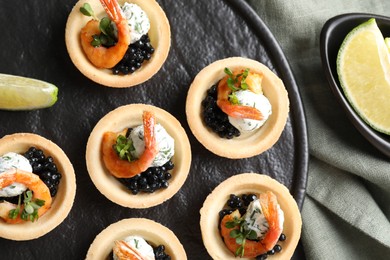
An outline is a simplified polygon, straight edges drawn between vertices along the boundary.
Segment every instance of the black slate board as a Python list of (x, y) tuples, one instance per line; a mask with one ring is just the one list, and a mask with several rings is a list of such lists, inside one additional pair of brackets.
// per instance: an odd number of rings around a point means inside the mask
[[(166, 12), (171, 25), (172, 45), (168, 58), (162, 69), (149, 82), (127, 89), (114, 89), (101, 86), (84, 77), (71, 62), (65, 47), (64, 33), (67, 16), (76, 1), (31, 1), (5, 1), (0, 9), (0, 21), (2, 29), (0, 73), (5, 73), (36, 78), (56, 84), (59, 88), (59, 100), (52, 108), (33, 111), (16, 112), (0, 111), (0, 136), (18, 132), (33, 132), (41, 135), (61, 146), (74, 165), (77, 181), (77, 192), (73, 208), (64, 222), (50, 233), (36, 240), (21, 242), (0, 239), (0, 259), (84, 259), (90, 244), (98, 233), (110, 224), (122, 219), (132, 217), (143, 217), (158, 221), (174, 231), (185, 247), (189, 259), (209, 259), (201, 239), (199, 224), (199, 211), (207, 195), (222, 181), (236, 173), (247, 172), (261, 172), (269, 175), (287, 186), (301, 207), (304, 199), (307, 175), (308, 153), (306, 123), (298, 89), (283, 53), (268, 29), (261, 20), (243, 0), (214, 0), (158, 1)], [(148, 209), (133, 209), (123, 208), (106, 199), (94, 186), (86, 170), (85, 157), (85, 146), (90, 132), (100, 118), (113, 109), (129, 103), (147, 103), (163, 108), (176, 117), (186, 130), (192, 146), (193, 158), (192, 166), (188, 179), (180, 191), (171, 199), (161, 205)], [(185, 101), (188, 88), (196, 74), (205, 66), (216, 60), (231, 56), (248, 57), (262, 62), (282, 78), (288, 91), (291, 104), (289, 119), (280, 139), (274, 147), (261, 155), (249, 159), (233, 160), (218, 157), (206, 150), (194, 137), (189, 129), (185, 115)]]

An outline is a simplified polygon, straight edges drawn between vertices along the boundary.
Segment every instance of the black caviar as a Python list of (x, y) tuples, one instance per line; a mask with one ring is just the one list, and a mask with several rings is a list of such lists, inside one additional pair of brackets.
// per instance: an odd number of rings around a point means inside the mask
[(162, 166), (158, 167), (150, 167), (145, 171), (131, 178), (119, 178), (120, 182), (126, 186), (134, 195), (140, 192), (145, 192), (152, 193), (159, 189), (163, 188), (167, 188), (169, 185), (168, 180), (172, 177), (170, 172), (174, 167), (174, 163), (170, 160)]
[(22, 155), (28, 159), (32, 167), (32, 172), (40, 177), (40, 178), (45, 184), (49, 188), (51, 196), (54, 197), (57, 193), (59, 184), (62, 176), (59, 172), (53, 158), (50, 156), (45, 156), (42, 150), (35, 147), (31, 147)]
[[(243, 215), (246, 213), (248, 205), (258, 197), (254, 194), (245, 194), (241, 195), (241, 197), (234, 194), (231, 194), (229, 198), (226, 203), (226, 207), (219, 212), (220, 222), (225, 215), (229, 215), (230, 214), (234, 211), (238, 209), (241, 215)], [(282, 251), (282, 246), (278, 244), (276, 244), (273, 249), (264, 254), (260, 255), (256, 257), (256, 260), (262, 260), (267, 259), (268, 255), (273, 255)], [(286, 236), (283, 232), (279, 237), (279, 241), (283, 242), (284, 241), (286, 240)]]
[(238, 209), (241, 215), (244, 215), (250, 202), (254, 201), (258, 197), (254, 194), (244, 194), (240, 197), (232, 193), (226, 203), (227, 208), (222, 209), (219, 213), (220, 220), (220, 222), (225, 215), (229, 215), (234, 211)]
[[(152, 246), (155, 257), (155, 260), (171, 260), (171, 256), (166, 253), (165, 251), (165, 247), (164, 245), (160, 245), (155, 247), (151, 245)], [(114, 255), (112, 250), (110, 255), (111, 255), (110, 259), (114, 259)]]
[(155, 256), (155, 260), (171, 260), (171, 258), (165, 251), (165, 247), (164, 245), (160, 245), (156, 247), (153, 247), (154, 254)]
[(149, 60), (154, 52), (154, 49), (150, 42), (149, 35), (145, 34), (137, 41), (129, 45), (128, 49), (121, 61), (116, 65), (112, 68), (113, 74), (123, 74), (125, 75), (133, 72), (140, 68), (143, 62)]
[(217, 102), (217, 85), (213, 85), (207, 92), (206, 96), (202, 102), (203, 112), (203, 118), (204, 122), (208, 127), (222, 138), (233, 139), (231, 138), (240, 136), (240, 131), (231, 124), (228, 119), (228, 115), (227, 115), (218, 107)]

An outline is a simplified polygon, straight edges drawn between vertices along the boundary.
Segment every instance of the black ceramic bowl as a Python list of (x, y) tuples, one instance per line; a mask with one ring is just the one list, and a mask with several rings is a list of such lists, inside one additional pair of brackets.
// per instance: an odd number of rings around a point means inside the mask
[(390, 136), (381, 133), (375, 130), (365, 123), (355, 111), (346, 98), (338, 80), (336, 61), (339, 49), (345, 37), (352, 29), (371, 18), (375, 18), (378, 25), (384, 37), (390, 37), (390, 18), (388, 17), (371, 14), (361, 13), (350, 13), (333, 17), (325, 23), (322, 29), (320, 39), (320, 49), (323, 67), (331, 89), (334, 94), (343, 107), (348, 117), (361, 134), (374, 146), (390, 158)]

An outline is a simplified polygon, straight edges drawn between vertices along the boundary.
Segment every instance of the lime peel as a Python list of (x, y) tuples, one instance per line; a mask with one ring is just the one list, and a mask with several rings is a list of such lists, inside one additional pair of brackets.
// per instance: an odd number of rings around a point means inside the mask
[(363, 120), (374, 129), (385, 134), (390, 134), (390, 101), (390, 40), (385, 40), (373, 17), (372, 18), (356, 27), (346, 36), (339, 50), (337, 61), (337, 71), (340, 83), (346, 97), (351, 105)]
[(44, 81), (31, 78), (12, 75), (6, 74), (0, 74), (0, 109), (7, 110), (31, 110), (45, 108), (53, 106), (56, 102), (58, 98), (58, 88), (54, 85), (50, 83)]

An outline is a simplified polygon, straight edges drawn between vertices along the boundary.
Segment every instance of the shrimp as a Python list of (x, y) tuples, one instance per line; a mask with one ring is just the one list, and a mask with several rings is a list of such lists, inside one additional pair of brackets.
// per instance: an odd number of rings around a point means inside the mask
[[(282, 232), (282, 228), (280, 227), (276, 195), (269, 191), (268, 192), (260, 194), (260, 203), (264, 216), (268, 223), (269, 227), (268, 231), (262, 239), (258, 241), (246, 239), (243, 252), (243, 257), (254, 258), (259, 255), (264, 254), (271, 250), (276, 244)], [(225, 226), (226, 222), (233, 221), (234, 218), (241, 218), (239, 211), (238, 210), (228, 215), (224, 216), (222, 220), (220, 225), (221, 231), (221, 235), (224, 239), (224, 243), (231, 252), (235, 253), (240, 246), (240, 245), (236, 243), (236, 239), (230, 236), (230, 232), (234, 229), (239, 229), (238, 226), (232, 228), (228, 228)]]
[(124, 56), (127, 50), (130, 43), (130, 30), (126, 19), (122, 13), (121, 9), (119, 5), (116, 0), (100, 0), (100, 1), (109, 17), (116, 25), (118, 33), (118, 39), (117, 43), (113, 46), (108, 48), (101, 46), (95, 47), (91, 45), (91, 41), (93, 40), (93, 36), (100, 34), (99, 21), (93, 19), (88, 22), (81, 30), (81, 44), (84, 51), (87, 57), (93, 65), (99, 68), (111, 68), (115, 66)]
[[(42, 216), (51, 206), (52, 199), (50, 193), (49, 189), (39, 177), (39, 176), (33, 173), (14, 168), (8, 170), (0, 175), (0, 189), (8, 186), (15, 182), (24, 184), (27, 188), (33, 192), (33, 198), (36, 199), (43, 200), (45, 204), (38, 209), (38, 217)], [(0, 217), (7, 223), (13, 224), (20, 223), (24, 221), (19, 215), (13, 219), (9, 217), (9, 211), (17, 208), (17, 205), (5, 201), (0, 203)], [(20, 205), (20, 212), (22, 212), (25, 206)]]
[(122, 160), (113, 149), (113, 146), (116, 142), (117, 134), (112, 132), (108, 132), (104, 133), (102, 142), (102, 146), (103, 160), (105, 165), (112, 175), (118, 178), (130, 178), (144, 171), (149, 168), (154, 159), (158, 153), (158, 151), (154, 128), (155, 124), (155, 118), (152, 112), (145, 111), (143, 114), (144, 138), (145, 145), (145, 149), (142, 155), (136, 160), (130, 162), (126, 160)]
[[(232, 91), (228, 86), (227, 81), (230, 76), (228, 75), (219, 81), (218, 87), (217, 100), (217, 104), (224, 113), (232, 117), (237, 118), (244, 118), (258, 120), (262, 120), (263, 116), (261, 112), (257, 109), (253, 107), (245, 106), (231, 103), (228, 98)], [(245, 80), (248, 86), (248, 89), (257, 94), (262, 93), (261, 84), (262, 78), (263, 76), (261, 74), (249, 72)], [(236, 85), (241, 83), (241, 75), (238, 79)], [(232, 75), (236, 75), (240, 73), (235, 73)]]
[(120, 240), (122, 241), (115, 241), (115, 245), (113, 249), (113, 253), (116, 255), (119, 260), (150, 260), (155, 259), (148, 256), (143, 256), (141, 252), (124, 241)]

